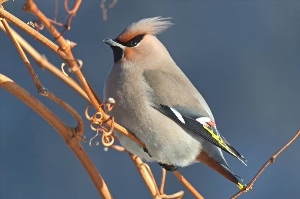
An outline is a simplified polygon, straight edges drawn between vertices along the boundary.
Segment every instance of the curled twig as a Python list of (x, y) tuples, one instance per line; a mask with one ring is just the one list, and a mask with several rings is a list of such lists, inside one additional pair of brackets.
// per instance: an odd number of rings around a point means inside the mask
[(69, 75), (65, 72), (64, 68), (66, 64), (64, 63), (62, 63), (61, 66), (61, 70), (64, 75), (68, 77)]
[[(85, 109), (85, 114), (86, 118), (90, 121), (90, 127), (93, 131), (97, 132), (96, 133), (91, 139), (89, 143), (92, 145), (92, 141), (99, 135), (99, 131), (103, 132), (102, 133), (102, 139), (101, 137), (102, 144), (103, 146), (108, 147), (112, 146), (115, 140), (113, 135), (114, 123), (114, 117), (110, 116), (109, 117), (105, 119), (103, 113), (100, 111), (98, 111), (91, 116), (89, 115), (88, 110), (89, 105), (87, 105)], [(113, 105), (106, 105), (111, 103), (106, 101), (105, 106), (111, 107)], [(106, 123), (110, 123), (110, 125), (105, 125)]]

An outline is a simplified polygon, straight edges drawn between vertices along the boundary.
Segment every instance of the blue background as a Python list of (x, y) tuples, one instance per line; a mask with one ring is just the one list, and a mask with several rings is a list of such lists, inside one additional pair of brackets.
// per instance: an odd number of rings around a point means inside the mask
[[(299, 90), (300, 80), (300, 1), (265, 0), (259, 1), (242, 0), (236, 1), (201, 1), (191, 0), (183, 1), (175, 0), (155, 1), (127, 0), (118, 2), (114, 8), (109, 10), (109, 21), (103, 21), (98, 1), (83, 1), (81, 6), (72, 22), (70, 31), (63, 35), (78, 44), (73, 50), (75, 57), (84, 61), (82, 72), (101, 97), (106, 75), (113, 61), (112, 50), (101, 41), (107, 37), (115, 37), (129, 24), (143, 18), (157, 16), (172, 17), (173, 26), (158, 36), (168, 49), (173, 58), (204, 96), (213, 112), (220, 131), (248, 160), (247, 167), (228, 155), (224, 155), (233, 171), (242, 177), (247, 184), (266, 160), (295, 134), (299, 128), (300, 120), (300, 94)], [(99, 198), (98, 193), (81, 164), (54, 129), (34, 112), (4, 89), (0, 89), (0, 156), (0, 198), (74, 198)], [(102, 146), (89, 147), (88, 143), (83, 143), (84, 147), (103, 176), (114, 198), (151, 198), (147, 189), (127, 154), (111, 150), (104, 152)], [(254, 189), (240, 197), (244, 199), (285, 198), (293, 199), (299, 198), (300, 192), (299, 186), (300, 178), (299, 166), (300, 162), (299, 138), (276, 159), (275, 164), (269, 166), (254, 185)], [(8, 37), (1, 30), (0, 35), (0, 71), (16, 81), (58, 114), (70, 126), (76, 125), (73, 119), (61, 108), (46, 98), (38, 95), (25, 67)], [(220, 175), (201, 164), (196, 164), (179, 170), (205, 198), (228, 198), (237, 191), (237, 187)], [(62, 82), (47, 71), (40, 69), (31, 58), (30, 60), (44, 86), (69, 103), (83, 116), (83, 111), (87, 102)], [(57, 56), (21, 30), (12, 25), (19, 32), (41, 53), (46, 55), (49, 61), (59, 67), (62, 61)], [(4, 4), (6, 9), (26, 22), (34, 20), (34, 16), (21, 10), (23, 1), (11, 1)], [(193, 198), (175, 178), (172, 174), (168, 174), (165, 192), (170, 193), (180, 190), (185, 190), (185, 198)], [(54, 14), (54, 1), (40, 1), (36, 3), (51, 19)], [(152, 162), (150, 165), (159, 183), (160, 179), (160, 167)], [(94, 135), (84, 117), (85, 123), (85, 136), (89, 139)], [(64, 11), (60, 2), (58, 19), (64, 18)], [(50, 36), (45, 29), (40, 33)]]

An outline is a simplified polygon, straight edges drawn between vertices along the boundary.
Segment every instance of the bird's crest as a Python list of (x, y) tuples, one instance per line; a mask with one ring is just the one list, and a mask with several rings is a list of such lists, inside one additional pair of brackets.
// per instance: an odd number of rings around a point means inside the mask
[(126, 28), (117, 38), (120, 41), (124, 42), (128, 41), (134, 37), (141, 34), (149, 34), (154, 35), (158, 34), (162, 32), (172, 25), (171, 21), (170, 23), (170, 18), (156, 17), (152, 17), (154, 18), (146, 18), (134, 23), (133, 23)]

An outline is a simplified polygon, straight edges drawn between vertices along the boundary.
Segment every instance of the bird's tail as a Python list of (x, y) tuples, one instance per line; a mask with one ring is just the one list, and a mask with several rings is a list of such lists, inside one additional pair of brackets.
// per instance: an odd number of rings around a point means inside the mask
[(205, 151), (200, 151), (202, 152), (198, 155), (197, 160), (203, 163), (209, 167), (216, 171), (223, 176), (229, 180), (237, 185), (239, 189), (241, 189), (245, 186), (242, 183), (242, 179), (238, 176), (233, 173), (227, 165), (221, 164), (208, 155)]

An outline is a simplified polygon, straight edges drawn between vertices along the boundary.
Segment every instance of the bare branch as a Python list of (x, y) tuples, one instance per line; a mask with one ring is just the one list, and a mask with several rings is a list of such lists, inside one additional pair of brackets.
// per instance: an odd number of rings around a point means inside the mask
[(140, 174), (143, 178), (143, 179), (149, 190), (153, 198), (157, 199), (161, 199), (161, 197), (159, 197), (159, 194), (157, 186), (155, 181), (153, 181), (153, 179), (150, 173), (148, 172), (152, 172), (148, 170), (145, 165), (139, 157), (135, 155), (129, 153), (130, 156), (137, 168)]
[(269, 164), (274, 162), (278, 155), (284, 151), (299, 135), (300, 133), (300, 129), (288, 142), (275, 153), (271, 156), (259, 170), (253, 178), (246, 186), (231, 197), (230, 199), (234, 199), (241, 195), (243, 193), (248, 191), (252, 189), (254, 183), (258, 178), (260, 175), (266, 168)]
[(64, 4), (65, 10), (68, 14), (69, 16), (67, 22), (68, 23), (64, 26), (69, 30), (70, 30), (70, 27), (71, 21), (73, 17), (76, 13), (78, 9), (81, 4), (81, 0), (74, 0), (73, 6), (71, 10), (69, 9), (68, 4), (68, 0), (64, 0)]
[(0, 85), (5, 89), (10, 92), (22, 101), (28, 106), (35, 111), (41, 116), (50, 124), (55, 128), (58, 133), (62, 136), (68, 145), (73, 151), (77, 156), (89, 174), (92, 180), (98, 189), (99, 192), (103, 198), (112, 198), (105, 183), (90, 159), (88, 157), (86, 153), (82, 147), (78, 139), (74, 134), (75, 133), (74, 129), (69, 127), (62, 122), (58, 117), (39, 101), (32, 96), (32, 95), (16, 84), (10, 79), (4, 75), (0, 74)]
[(176, 177), (190, 192), (198, 199), (204, 199), (198, 191), (183, 177), (178, 170), (174, 170), (176, 171), (173, 171), (173, 173)]
[(82, 121), (80, 116), (72, 107), (62, 100), (57, 97), (52, 93), (43, 87), (37, 76), (34, 71), (27, 57), (22, 48), (12, 33), (8, 24), (5, 19), (1, 19), (1, 21), (7, 33), (11, 39), (17, 50), (31, 76), (38, 91), (38, 93), (49, 98), (64, 108), (75, 118), (77, 122), (77, 126), (76, 128), (77, 132), (77, 136), (82, 136), (83, 130), (83, 121)]
[(82, 73), (78, 65), (76, 60), (73, 55), (69, 44), (64, 38), (57, 30), (48, 19), (38, 8), (34, 2), (33, 0), (26, 0), (25, 5), (24, 3), (23, 9), (32, 13), (43, 23), (48, 30), (58, 42), (60, 45), (60, 50), (63, 51), (67, 58), (68, 59), (64, 59), (64, 60), (77, 77), (83, 88), (89, 98), (91, 103), (95, 109), (101, 111), (105, 117), (104, 119), (108, 119), (108, 117), (101, 108), (99, 110), (99, 104), (93, 93), (89, 87), (88, 83)]
[[(78, 84), (71, 78), (62, 73), (62, 72), (49, 62), (44, 55), (42, 55), (38, 52), (27, 42), (17, 33), (10, 27), (10, 30), (13, 36), (18, 42), (22, 47), (22, 48), (26, 50), (26, 51), (36, 62), (40, 67), (48, 70), (56, 76), (63, 81), (77, 92), (84, 98), (87, 100), (89, 100), (86, 94)], [(6, 32), (5, 29), (1, 23), (0, 24), (0, 29), (1, 29)]]
[(93, 163), (89, 158), (85, 151), (82, 147), (79, 139), (75, 134), (75, 129), (69, 127), (65, 124), (51, 111), (44, 105), (30, 94), (10, 79), (4, 75), (0, 73), (0, 86), (7, 90), (18, 98), (47, 121), (50, 125), (54, 127), (57, 132), (61, 135), (67, 144), (72, 150), (76, 155), (86, 170), (99, 192), (102, 197), (108, 199), (112, 198), (108, 189), (104, 181)]
[(4, 6), (0, 6), (0, 17), (2, 17), (11, 22), (23, 30), (28, 34), (42, 43), (50, 49), (56, 53), (64, 59), (67, 59), (66, 55), (62, 50), (61, 52), (60, 47), (34, 29), (29, 26), (25, 23), (13, 15), (6, 11), (3, 7)]

